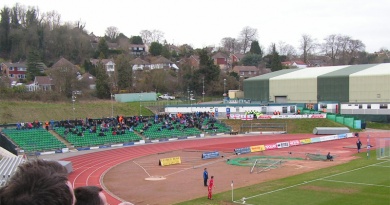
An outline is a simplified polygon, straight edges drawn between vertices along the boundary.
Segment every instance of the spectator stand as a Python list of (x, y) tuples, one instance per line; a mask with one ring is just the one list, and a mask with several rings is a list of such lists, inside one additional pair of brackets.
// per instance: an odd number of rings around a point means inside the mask
[(63, 149), (67, 146), (60, 141), (54, 136), (46, 130), (41, 127), (38, 128), (16, 129), (3, 129), (3, 133), (13, 142), (17, 145), (20, 153), (25, 153), (29, 155), (34, 154), (37, 152), (54, 151)]

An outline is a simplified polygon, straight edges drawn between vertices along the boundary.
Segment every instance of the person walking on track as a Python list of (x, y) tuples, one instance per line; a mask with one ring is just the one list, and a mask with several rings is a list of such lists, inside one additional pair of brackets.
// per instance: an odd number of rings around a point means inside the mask
[(204, 182), (204, 186), (207, 187), (208, 185), (207, 186), (208, 178), (208, 173), (207, 168), (204, 168), (203, 177)]
[(359, 138), (356, 143), (357, 147), (358, 154), (359, 152), (360, 154), (360, 151), (362, 144)]

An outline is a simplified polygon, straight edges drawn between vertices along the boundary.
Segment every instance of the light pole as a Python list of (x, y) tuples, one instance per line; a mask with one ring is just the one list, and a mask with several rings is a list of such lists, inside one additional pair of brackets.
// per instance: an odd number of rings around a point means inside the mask
[(204, 101), (204, 97), (205, 93), (204, 88), (205, 88), (204, 83), (204, 76), (203, 78), (203, 93), (202, 91), (203, 99), (203, 103)]
[(76, 98), (75, 93), (76, 92), (72, 91), (72, 101), (73, 115), (73, 119), (75, 119), (75, 104)]
[(190, 96), (191, 110), (191, 114), (192, 112), (192, 103), (193, 95), (192, 90)]
[(113, 117), (114, 112), (113, 103), (113, 98), (114, 100), (115, 95), (111, 93), (111, 108), (112, 106), (111, 112), (112, 110), (111, 115), (113, 119), (114, 115)]
[(226, 79), (224, 79), (224, 91), (223, 96), (226, 97)]
[(139, 116), (143, 116), (141, 114), (141, 109), (142, 105), (141, 102), (142, 98), (142, 94), (140, 92), (139, 97), (139, 102), (140, 100), (139, 104), (140, 102)]
[(188, 105), (190, 102), (190, 93), (189, 95), (190, 91), (188, 87), (187, 89), (188, 97)]

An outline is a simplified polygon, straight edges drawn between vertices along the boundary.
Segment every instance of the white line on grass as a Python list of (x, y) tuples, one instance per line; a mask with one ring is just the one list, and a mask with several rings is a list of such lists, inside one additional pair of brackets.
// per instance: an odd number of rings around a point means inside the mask
[(390, 166), (374, 166), (377, 167), (381, 167), (390, 168)]
[[(284, 190), (295, 187), (306, 184), (317, 181), (336, 176), (347, 173), (355, 171), (369, 167), (384, 163), (386, 162), (378, 162), (380, 163), (373, 164), (347, 171), (339, 173), (324, 177), (317, 179), (312, 180), (297, 184), (286, 187), (271, 191), (255, 195), (248, 197), (244, 197), (247, 199), (255, 198), (256, 197), (265, 195), (273, 193)], [(232, 201), (235, 203), (241, 203), (238, 201)]]
[(372, 186), (385, 187), (390, 188), (390, 186), (382, 185), (372, 184), (362, 183), (354, 182), (340, 181), (336, 180), (322, 179), (322, 181), (336, 182), (340, 183), (355, 184), (361, 185)]

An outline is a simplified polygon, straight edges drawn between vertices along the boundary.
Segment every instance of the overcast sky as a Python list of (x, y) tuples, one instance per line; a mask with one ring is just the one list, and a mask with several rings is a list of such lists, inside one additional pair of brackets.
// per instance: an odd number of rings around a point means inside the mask
[(152, 30), (156, 29), (162, 31), (167, 42), (177, 45), (186, 43), (198, 48), (212, 45), (219, 46), (222, 38), (227, 37), (237, 38), (244, 27), (249, 26), (258, 30), (258, 40), (261, 46), (268, 48), (271, 43), (276, 43), (283, 41), (293, 46), (298, 50), (302, 34), (308, 34), (322, 43), (325, 37), (332, 34), (348, 35), (354, 39), (361, 40), (366, 46), (366, 51), (371, 52), (377, 51), (381, 48), (390, 49), (390, 0), (384, 0), (274, 0), (270, 1), (256, 0), (107, 0), (97, 0), (93, 1), (81, 0), (2, 0), (1, 4), (11, 7), (18, 3), (25, 6), (37, 6), (41, 12), (56, 11), (60, 14), (63, 22), (74, 22), (80, 20), (85, 23), (87, 31), (99, 36), (103, 36), (107, 27), (114, 26), (122, 33), (129, 37), (140, 34), (140, 30)]

